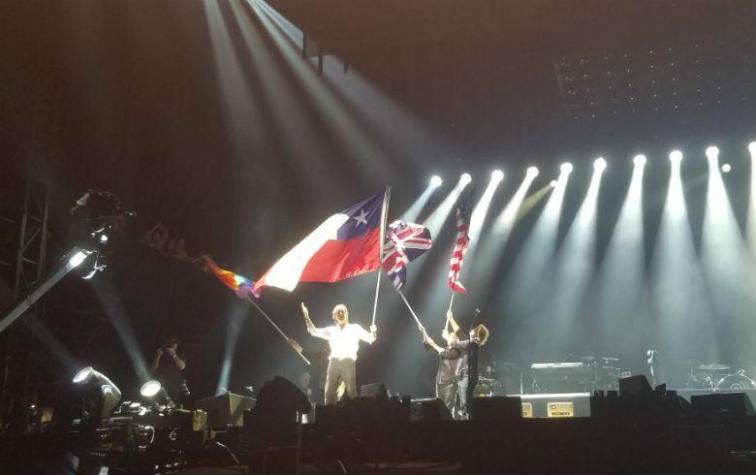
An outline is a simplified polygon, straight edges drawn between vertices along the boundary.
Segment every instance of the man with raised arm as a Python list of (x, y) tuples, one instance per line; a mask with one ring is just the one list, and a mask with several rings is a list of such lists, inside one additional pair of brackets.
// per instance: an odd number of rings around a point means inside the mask
[(348, 310), (344, 304), (337, 304), (332, 311), (332, 318), (336, 324), (322, 328), (317, 328), (310, 318), (308, 308), (302, 303), (301, 307), (309, 335), (329, 341), (330, 350), (325, 385), (325, 405), (337, 403), (337, 388), (342, 380), (345, 385), (345, 394), (351, 398), (357, 397), (356, 376), (356, 360), (360, 340), (372, 345), (376, 339), (377, 327), (371, 324), (370, 333), (358, 324), (349, 323)]

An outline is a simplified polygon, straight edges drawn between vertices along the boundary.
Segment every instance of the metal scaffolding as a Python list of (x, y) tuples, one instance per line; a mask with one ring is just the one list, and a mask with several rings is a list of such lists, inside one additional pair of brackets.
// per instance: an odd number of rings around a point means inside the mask
[[(14, 301), (27, 293), (44, 274), (47, 262), (48, 242), (50, 236), (48, 228), (50, 203), (49, 190), (45, 184), (29, 180), (26, 184), (22, 209), (19, 217), (3, 216), (3, 223), (8, 233), (17, 233), (17, 246), (15, 253), (12, 296)], [(10, 416), (18, 406), (20, 396), (28, 392), (31, 376), (32, 352), (23, 334), (16, 329), (11, 329), (0, 341), (3, 345), (2, 368), (2, 376), (0, 388), (0, 427), (6, 425)], [(36, 312), (40, 309), (36, 305), (31, 311)]]

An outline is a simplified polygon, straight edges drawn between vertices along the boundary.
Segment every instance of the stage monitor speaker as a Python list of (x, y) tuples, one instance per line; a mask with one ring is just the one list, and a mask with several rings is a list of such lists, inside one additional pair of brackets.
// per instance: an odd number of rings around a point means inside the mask
[(453, 419), (448, 408), (440, 398), (423, 398), (421, 399), (415, 399), (411, 400), (411, 406), (410, 419), (418, 421), (445, 421)]
[(312, 406), (307, 397), (294, 383), (280, 376), (276, 376), (271, 380), (266, 382), (261, 388), (258, 393), (255, 408), (255, 412), (282, 418), (287, 419), (289, 415), (292, 416), (292, 421), (297, 413), (306, 414), (312, 410)]
[(243, 412), (255, 406), (255, 399), (237, 394), (229, 392), (221, 395), (196, 401), (195, 407), (204, 411), (207, 413), (207, 423), (211, 428), (215, 428), (231, 426), (243, 426)]
[(652, 394), (652, 389), (645, 376), (646, 375), (636, 375), (620, 379), (619, 386), (620, 396), (637, 396)]
[(475, 420), (483, 420), (489, 422), (504, 422), (521, 419), (523, 411), (521, 400), (519, 397), (479, 397), (472, 400), (472, 418)]
[(695, 412), (701, 415), (724, 415), (737, 417), (752, 416), (756, 415), (756, 413), (750, 399), (746, 393), (714, 393), (716, 394), (696, 395), (691, 396), (691, 404)]

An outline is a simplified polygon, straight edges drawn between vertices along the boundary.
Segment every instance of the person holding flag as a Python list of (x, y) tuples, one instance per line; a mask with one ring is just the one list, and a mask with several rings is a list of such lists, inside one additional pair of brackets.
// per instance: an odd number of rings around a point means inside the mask
[(481, 323), (469, 331), (469, 338), (466, 338), (451, 311), (448, 310), (442, 336), (446, 343), (445, 348), (437, 344), (427, 333), (424, 327), (420, 326), (425, 347), (436, 351), (439, 357), (439, 364), (436, 377), (436, 397), (441, 399), (455, 419), (469, 418), (471, 403), (475, 387), (478, 381), (478, 360), (479, 350), (487, 341), (489, 337), (489, 330)]
[(341, 381), (345, 386), (345, 393), (350, 399), (358, 396), (356, 384), (356, 361), (360, 340), (372, 344), (377, 338), (377, 328), (375, 324), (371, 325), (369, 333), (360, 324), (349, 323), (349, 316), (347, 307), (343, 304), (336, 305), (332, 312), (332, 318), (336, 324), (323, 328), (317, 328), (310, 318), (308, 309), (303, 302), (301, 306), (308, 333), (315, 337), (324, 339), (328, 341), (330, 349), (325, 385), (325, 405), (337, 403), (337, 390)]

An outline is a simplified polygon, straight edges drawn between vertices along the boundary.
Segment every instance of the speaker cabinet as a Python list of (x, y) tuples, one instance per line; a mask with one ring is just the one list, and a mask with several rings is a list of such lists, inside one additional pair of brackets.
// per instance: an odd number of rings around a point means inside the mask
[(475, 420), (484, 420), (490, 422), (503, 422), (521, 419), (523, 411), (520, 397), (482, 397), (480, 398), (474, 398), (472, 402), (472, 418)]
[(699, 395), (691, 396), (691, 404), (695, 413), (708, 416), (726, 416), (737, 417), (754, 416), (756, 413), (750, 399), (746, 393), (716, 393), (715, 394)]
[(255, 399), (232, 393), (231, 392), (218, 396), (195, 401), (196, 408), (201, 409), (207, 413), (207, 422), (210, 427), (215, 428), (243, 425), (243, 415), (245, 411), (255, 406)]

